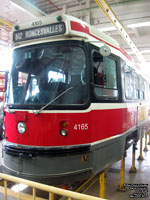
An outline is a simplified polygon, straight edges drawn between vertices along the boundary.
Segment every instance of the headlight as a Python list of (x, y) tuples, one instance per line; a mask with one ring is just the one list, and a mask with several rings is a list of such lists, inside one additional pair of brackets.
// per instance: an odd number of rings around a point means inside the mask
[(67, 130), (63, 129), (61, 130), (60, 131), (60, 135), (63, 136), (67, 136), (68, 134)]
[(17, 125), (17, 129), (20, 134), (23, 134), (26, 130), (26, 124), (23, 122), (19, 122)]

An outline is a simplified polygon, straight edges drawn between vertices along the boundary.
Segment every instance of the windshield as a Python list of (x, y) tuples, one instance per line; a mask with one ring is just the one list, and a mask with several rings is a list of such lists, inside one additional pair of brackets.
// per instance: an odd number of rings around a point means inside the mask
[(43, 47), (21, 48), (14, 51), (13, 58), (13, 64), (8, 94), (7, 103), (10, 104), (38, 105), (44, 105), (48, 103), (54, 99), (66, 90), (71, 87), (71, 89), (66, 92), (54, 101), (53, 100), (52, 105), (84, 104), (87, 98), (86, 75), (86, 61), (85, 54), (84, 50), (80, 47), (71, 45), (59, 46), (49, 46)]

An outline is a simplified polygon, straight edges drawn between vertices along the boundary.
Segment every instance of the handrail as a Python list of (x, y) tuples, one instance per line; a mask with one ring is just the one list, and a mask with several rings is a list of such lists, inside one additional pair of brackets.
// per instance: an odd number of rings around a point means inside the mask
[(9, 181), (17, 183), (21, 183), (29, 186), (33, 188), (33, 199), (35, 199), (36, 192), (36, 188), (37, 189), (48, 192), (49, 194), (49, 200), (52, 200), (51, 195), (52, 197), (54, 193), (55, 194), (72, 198), (79, 200), (102, 200), (102, 198), (90, 196), (91, 195), (82, 194), (71, 191), (66, 190), (52, 186), (50, 186), (43, 184), (32, 181), (27, 180), (20, 178), (5, 174), (1, 173), (0, 174), (0, 178), (4, 179), (5, 193), (6, 196), (7, 194), (7, 181)]

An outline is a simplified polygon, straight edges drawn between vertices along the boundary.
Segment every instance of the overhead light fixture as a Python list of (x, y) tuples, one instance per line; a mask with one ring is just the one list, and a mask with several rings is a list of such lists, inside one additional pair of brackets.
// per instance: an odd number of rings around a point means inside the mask
[(140, 51), (141, 53), (145, 54), (150, 53), (150, 50), (144, 50)]
[(111, 31), (118, 30), (114, 27), (116, 26), (112, 27), (114, 26), (110, 27), (101, 28), (97, 29), (103, 32)]
[[(150, 53), (150, 50), (141, 50), (140, 53), (145, 54)], [(126, 53), (130, 54), (134, 54), (134, 52), (132, 51), (130, 51)]]
[[(142, 22), (140, 23), (130, 24), (125, 27), (130, 28), (144, 27), (150, 26), (150, 22)], [(100, 31), (104, 32), (117, 30), (115, 26), (113, 26), (109, 27), (99, 28)]]
[(131, 24), (127, 25), (127, 28), (131, 28), (144, 27), (150, 26), (150, 22), (143, 22), (139, 23)]

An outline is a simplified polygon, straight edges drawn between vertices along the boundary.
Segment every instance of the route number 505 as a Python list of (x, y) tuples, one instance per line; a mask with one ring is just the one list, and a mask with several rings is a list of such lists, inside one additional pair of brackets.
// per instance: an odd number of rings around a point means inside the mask
[(77, 130), (75, 131), (80, 130), (88, 130), (88, 123), (84, 123), (82, 124), (75, 124), (74, 126), (74, 130)]

